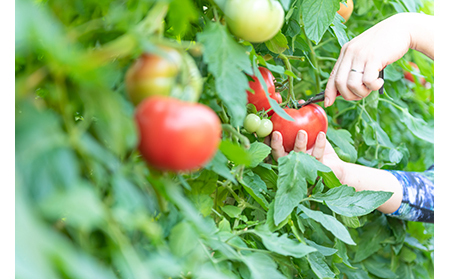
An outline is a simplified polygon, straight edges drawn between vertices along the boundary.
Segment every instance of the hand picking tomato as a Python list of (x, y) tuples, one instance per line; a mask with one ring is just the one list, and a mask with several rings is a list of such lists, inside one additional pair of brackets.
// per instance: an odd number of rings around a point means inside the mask
[[(411, 72), (405, 71), (404, 74), (404, 78), (409, 81), (415, 83), (413, 75)], [(409, 61), (408, 63), (412, 66), (414, 72), (420, 73), (420, 70), (418, 66), (413, 62)], [(425, 85), (426, 81), (424, 77), (420, 77), (420, 80), (419, 80), (422, 85)], [(417, 78), (419, 78), (418, 76)]]
[(225, 15), (225, 19), (231, 32), (244, 40), (254, 43), (260, 43), (269, 40), (275, 36), (281, 28), (284, 22), (284, 11), (280, 3), (274, 0), (227, 0), (224, 11)]
[[(254, 93), (247, 91), (248, 103), (253, 103), (258, 111), (263, 110), (270, 110), (271, 106), (262, 86), (256, 76), (251, 76), (254, 81), (250, 81), (249, 84), (250, 88), (253, 89)], [(274, 78), (272, 73), (268, 69), (263, 67), (258, 67), (259, 70), (266, 84), (269, 95), (274, 100), (278, 103), (282, 103), (282, 98), (280, 93), (275, 92)], [(273, 114), (273, 110), (268, 112), (269, 116)]]
[(176, 172), (194, 170), (205, 165), (215, 154), (221, 139), (221, 123), (218, 117), (213, 110), (202, 104), (185, 102), (171, 97), (161, 96), (153, 96), (146, 99), (137, 107), (135, 115), (139, 133), (139, 150), (146, 161), (151, 165), (160, 170), (167, 170)]
[(344, 22), (344, 23), (347, 22), (351, 15), (353, 10), (354, 6), (353, 0), (347, 0), (346, 4), (345, 4), (341, 2), (340, 4), (340, 8), (337, 13), (343, 17), (345, 21)]
[(293, 151), (296, 137), (299, 130), (305, 130), (308, 135), (307, 149), (312, 148), (320, 131), (326, 133), (328, 125), (328, 120), (325, 111), (318, 105), (314, 104), (310, 104), (298, 109), (286, 108), (283, 110), (295, 120), (293, 121), (286, 120), (277, 114), (274, 114), (271, 119), (273, 126), (273, 131), (279, 131), (282, 135), (284, 148), (286, 152)]
[(128, 70), (125, 77), (126, 89), (129, 96), (132, 102), (137, 105), (144, 99), (149, 96), (160, 95), (168, 96), (170, 93), (174, 85), (180, 68), (182, 63), (182, 58), (180, 53), (174, 49), (166, 47), (160, 47), (161, 53), (143, 53)]

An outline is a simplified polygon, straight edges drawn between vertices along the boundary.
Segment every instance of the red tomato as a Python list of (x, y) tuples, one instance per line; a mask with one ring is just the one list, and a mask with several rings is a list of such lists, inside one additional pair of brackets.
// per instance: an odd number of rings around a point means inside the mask
[(207, 163), (215, 154), (221, 139), (221, 123), (218, 117), (212, 109), (202, 104), (184, 102), (170, 97), (162, 96), (153, 96), (146, 99), (137, 107), (135, 117), (137, 123), (139, 134), (139, 150), (146, 161), (151, 165), (160, 170), (181, 171), (189, 171), (197, 169)]
[[(265, 94), (263, 87), (256, 77), (257, 76), (252, 76), (254, 81), (250, 81), (249, 84), (250, 88), (254, 90), (254, 93), (247, 91), (248, 103), (253, 103), (258, 111), (263, 110), (269, 110), (271, 107), (268, 99)], [(268, 69), (263, 67), (259, 67), (259, 70), (267, 86), (267, 88), (270, 98), (274, 99), (278, 103), (282, 103), (282, 98), (279, 92), (275, 92), (274, 78), (272, 74)], [(268, 112), (269, 116), (273, 114), (273, 110)]]
[(294, 119), (294, 121), (288, 121), (276, 114), (272, 116), (271, 120), (273, 123), (273, 131), (279, 131), (282, 135), (284, 148), (287, 153), (293, 150), (296, 137), (299, 130), (305, 130), (308, 135), (307, 149), (310, 149), (314, 145), (316, 138), (320, 131), (327, 132), (328, 122), (326, 114), (322, 107), (315, 104), (310, 104), (298, 109), (285, 108), (284, 111)]
[[(412, 73), (410, 72), (405, 71), (404, 74), (404, 78), (414, 83), (414, 78)], [(414, 70), (412, 71), (419, 73), (420, 73), (420, 70), (416, 63), (409, 61), (411, 62), (407, 62), (413, 67)], [(420, 77), (420, 80), (419, 80), (422, 85), (425, 85), (426, 81), (424, 77)], [(418, 76), (417, 78), (419, 78)]]

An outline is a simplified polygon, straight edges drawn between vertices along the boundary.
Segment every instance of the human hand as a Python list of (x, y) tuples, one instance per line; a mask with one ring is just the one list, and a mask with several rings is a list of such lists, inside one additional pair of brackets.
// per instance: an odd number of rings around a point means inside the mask
[(379, 90), (385, 81), (378, 77), (380, 72), (383, 68), (401, 58), (409, 49), (412, 44), (411, 39), (411, 21), (417, 16), (414, 14), (405, 13), (395, 15), (375, 25), (347, 43), (342, 48), (338, 59), (330, 75), (325, 91), (325, 99), (324, 104), (326, 108), (334, 103), (338, 90), (345, 100), (359, 100), (369, 95), (371, 91)]
[[(345, 171), (345, 162), (340, 159), (327, 139), (325, 133), (321, 132), (317, 136), (315, 144), (312, 148), (308, 150), (306, 148), (308, 139), (308, 135), (305, 130), (300, 130), (297, 135), (293, 151), (298, 152), (304, 152), (313, 156), (319, 161), (332, 169), (336, 176), (341, 182), (344, 181)], [(265, 141), (268, 145), (272, 147), (272, 157), (276, 160), (289, 154), (284, 149), (282, 136), (280, 132), (274, 131), (271, 137), (266, 137)]]

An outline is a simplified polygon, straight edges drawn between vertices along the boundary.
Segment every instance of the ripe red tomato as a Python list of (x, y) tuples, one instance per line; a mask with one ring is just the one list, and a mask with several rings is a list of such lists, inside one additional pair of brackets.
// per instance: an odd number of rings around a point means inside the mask
[(342, 16), (345, 20), (344, 23), (347, 22), (351, 15), (353, 10), (354, 6), (353, 0), (347, 0), (347, 1), (346, 5), (341, 2), (340, 5), (340, 9), (338, 10), (338, 14)]
[(168, 96), (170, 93), (174, 85), (182, 63), (182, 58), (180, 53), (174, 49), (166, 47), (160, 47), (161, 55), (154, 53), (145, 53), (140, 56), (127, 71), (125, 78), (126, 89), (131, 101), (136, 105), (137, 105), (144, 99), (149, 96), (160, 95)]
[(202, 104), (185, 102), (174, 98), (163, 96), (153, 96), (146, 99), (137, 107), (135, 115), (139, 133), (139, 150), (146, 161), (151, 165), (160, 170), (181, 171), (189, 171), (197, 169), (207, 163), (215, 154), (221, 139), (221, 123), (218, 117), (212, 109)]
[[(263, 110), (269, 110), (271, 107), (268, 99), (265, 94), (263, 87), (256, 77), (257, 76), (252, 76), (253, 80), (249, 82), (249, 88), (253, 89), (254, 93), (247, 91), (248, 103), (253, 103), (258, 111)], [(263, 67), (258, 67), (259, 70), (267, 86), (267, 88), (270, 98), (274, 99), (278, 103), (282, 103), (282, 98), (279, 92), (275, 92), (274, 78), (272, 73), (268, 69)], [(273, 114), (273, 110), (268, 112), (269, 116)]]
[[(407, 71), (405, 71), (404, 74), (404, 78), (414, 83), (414, 78), (412, 73)], [(408, 63), (413, 67), (413, 71), (419, 73), (420, 73), (420, 70), (418, 66), (413, 62), (409, 61)], [(420, 77), (420, 79), (419, 80), (422, 85), (425, 85), (426, 81), (424, 77)], [(419, 78), (418, 76), (417, 78)]]
[(260, 43), (269, 40), (275, 36), (281, 28), (284, 22), (284, 11), (279, 1), (271, 0), (227, 0), (224, 9), (225, 19), (231, 32), (238, 37), (253, 43)]
[(296, 137), (299, 130), (305, 130), (308, 135), (307, 149), (309, 149), (313, 146), (320, 131), (322, 131), (326, 133), (328, 125), (328, 120), (325, 111), (318, 105), (314, 104), (310, 104), (298, 109), (285, 108), (284, 111), (294, 119), (294, 121), (288, 121), (276, 114), (272, 116), (271, 120), (273, 123), (273, 131), (279, 131), (282, 135), (284, 148), (286, 152), (293, 151)]

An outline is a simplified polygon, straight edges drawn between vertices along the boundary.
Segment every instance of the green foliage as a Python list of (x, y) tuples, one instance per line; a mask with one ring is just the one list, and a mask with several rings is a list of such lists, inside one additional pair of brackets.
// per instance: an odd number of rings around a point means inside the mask
[[(307, 154), (293, 152), (276, 162), (270, 158), (270, 147), (241, 127), (247, 113), (246, 96), (249, 75), (261, 64), (268, 67), (274, 74), (284, 99), (305, 99), (323, 90), (342, 45), (376, 23), (394, 14), (407, 11), (433, 13), (433, 1), (355, 1), (355, 10), (345, 26), (337, 12), (339, 0), (280, 0), (286, 12), (286, 22), (276, 37), (265, 43), (253, 44), (236, 39), (228, 30), (223, 20), (222, 1), (190, 0), (92, 1), (17, 0), (16, 4), (15, 59), (15, 212), (16, 216), (15, 263), (16, 278), (300, 278), (434, 278), (434, 227), (430, 224), (403, 221), (383, 215), (375, 209), (391, 196), (390, 192), (356, 191), (351, 187), (342, 185), (329, 168)], [(125, 91), (124, 78), (126, 70), (143, 51), (151, 51), (161, 44), (178, 48), (202, 74), (203, 88), (199, 101), (211, 107), (222, 120), (223, 138), (216, 156), (203, 169), (190, 173), (174, 174), (155, 171), (144, 162), (136, 148), (138, 136), (133, 118), (134, 108)], [(348, 102), (340, 99), (326, 110), (329, 120), (328, 137), (333, 146), (347, 155), (350, 161), (377, 168), (422, 171), (433, 164), (434, 62), (418, 52), (411, 51), (385, 69), (385, 95), (374, 92), (362, 101)], [(415, 61), (427, 82), (426, 86), (405, 81), (402, 71), (411, 69), (407, 61)], [(273, 102), (274, 110), (279, 112), (281, 107)]]

